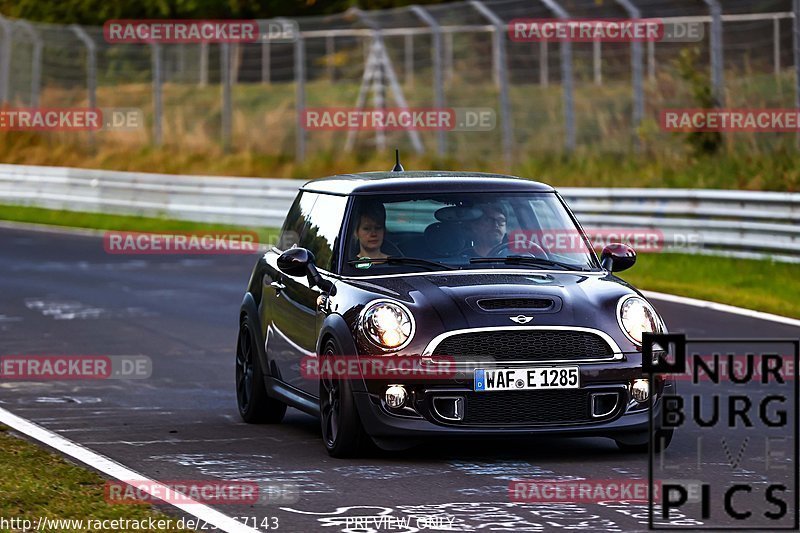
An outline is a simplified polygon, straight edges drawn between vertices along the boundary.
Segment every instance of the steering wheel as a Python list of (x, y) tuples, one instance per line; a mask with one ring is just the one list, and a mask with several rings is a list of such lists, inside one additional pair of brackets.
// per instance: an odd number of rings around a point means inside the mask
[[(513, 254), (518, 255), (534, 257), (538, 257), (544, 259), (549, 259), (549, 256), (545, 250), (538, 244), (531, 241), (527, 241), (524, 246), (524, 252)], [(501, 242), (501, 243), (492, 248), (486, 255), (488, 257), (497, 257), (495, 256), (505, 257), (511, 255), (510, 242)]]

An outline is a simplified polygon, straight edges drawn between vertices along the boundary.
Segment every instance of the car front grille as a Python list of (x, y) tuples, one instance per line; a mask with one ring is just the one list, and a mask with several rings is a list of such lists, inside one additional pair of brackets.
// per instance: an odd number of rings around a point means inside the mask
[(603, 338), (591, 332), (564, 330), (501, 330), (499, 331), (478, 331), (453, 335), (444, 339), (432, 352), (432, 356), (451, 357), (456, 361), (480, 361), (495, 360), (501, 362), (527, 361), (603, 359), (613, 357), (613, 350)]
[(572, 390), (536, 391), (510, 391), (482, 393), (478, 392), (465, 393), (465, 414), (461, 425), (531, 425), (585, 423), (591, 421), (589, 390)]

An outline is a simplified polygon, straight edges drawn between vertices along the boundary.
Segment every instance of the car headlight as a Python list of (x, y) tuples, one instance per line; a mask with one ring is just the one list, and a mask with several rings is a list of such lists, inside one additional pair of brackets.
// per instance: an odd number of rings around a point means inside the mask
[(664, 331), (663, 322), (655, 311), (644, 299), (634, 296), (627, 296), (620, 299), (617, 307), (618, 319), (619, 324), (622, 330), (630, 340), (641, 346), (643, 333), (660, 333)]
[(360, 315), (360, 328), (363, 334), (370, 342), (383, 349), (395, 350), (406, 346), (413, 337), (415, 327), (411, 313), (404, 305), (388, 300), (377, 300), (367, 305)]

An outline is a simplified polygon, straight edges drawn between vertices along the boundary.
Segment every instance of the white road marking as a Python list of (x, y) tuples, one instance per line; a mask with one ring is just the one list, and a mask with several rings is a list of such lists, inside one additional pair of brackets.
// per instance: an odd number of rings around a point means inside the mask
[(800, 320), (764, 312), (756, 311), (740, 307), (703, 300), (650, 291), (641, 291), (647, 298), (685, 305), (708, 309), (716, 311), (739, 315), (751, 318), (785, 324), (791, 326), (800, 327)]
[(187, 503), (169, 503), (173, 506), (228, 533), (259, 533), (255, 530), (208, 506), (200, 503), (130, 469), (111, 459), (82, 446), (4, 409), (0, 408), (0, 422), (27, 436), (87, 465), (113, 478), (124, 482), (131, 481), (143, 482), (139, 489), (155, 497), (159, 494), (169, 499), (180, 499)]

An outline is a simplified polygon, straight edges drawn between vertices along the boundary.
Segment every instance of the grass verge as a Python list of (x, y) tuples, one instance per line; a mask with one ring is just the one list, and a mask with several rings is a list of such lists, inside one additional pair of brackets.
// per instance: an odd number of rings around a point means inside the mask
[(81, 228), (147, 233), (170, 232), (193, 232), (197, 231), (218, 232), (235, 232), (240, 231), (256, 232), (261, 243), (270, 243), (276, 240), (278, 229), (265, 227), (249, 228), (234, 225), (214, 224), (159, 218), (94, 213), (59, 210), (22, 206), (0, 205), (0, 220)]
[[(11, 435), (7, 427), (0, 425), (0, 517), (9, 521), (14, 518), (33, 520), (40, 518), (75, 520), (133, 520), (146, 524), (149, 519), (170, 521), (174, 527), (179, 520), (154, 510), (150, 505), (116, 505), (106, 502), (104, 489), (106, 480), (96, 473), (69, 463), (62, 458), (20, 438)], [(79, 529), (73, 521), (72, 527), (63, 523), (58, 527), (42, 528), (43, 531), (86, 531), (91, 529), (85, 524)], [(159, 531), (193, 531), (171, 527)], [(2, 531), (21, 531), (23, 528), (6, 528), (2, 526)], [(118, 528), (117, 531), (132, 531), (133, 529)]]
[[(698, 298), (796, 318), (800, 318), (800, 285), (796, 281), (800, 276), (800, 265), (754, 260), (721, 257), (665, 253), (661, 254), (639, 254), (636, 265), (629, 271), (622, 273), (621, 277), (642, 289)], [(188, 231), (257, 231), (261, 243), (274, 242), (278, 230), (270, 228), (249, 228), (152, 218), (52, 210), (37, 208), (0, 205), (0, 219), (66, 226), (125, 231), (151, 232)]]
[(620, 277), (642, 289), (707, 300), (800, 319), (800, 284), (796, 283), (800, 275), (800, 265), (748, 259), (667, 253), (661, 254), (640, 254), (634, 267), (629, 271), (620, 273)]

